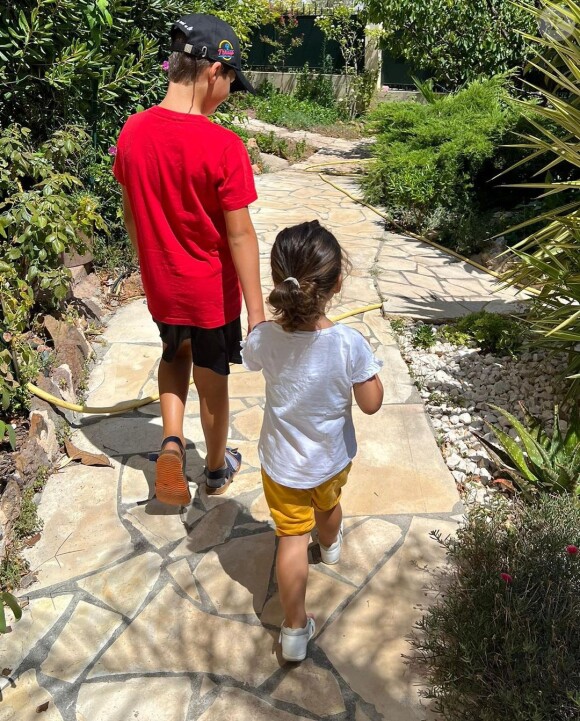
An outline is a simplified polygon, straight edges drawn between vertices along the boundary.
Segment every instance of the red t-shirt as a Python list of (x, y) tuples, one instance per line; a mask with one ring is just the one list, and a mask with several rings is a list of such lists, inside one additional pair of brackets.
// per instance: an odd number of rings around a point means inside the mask
[(127, 189), (136, 226), (142, 279), (149, 309), (154, 319), (164, 323), (212, 328), (219, 327), (237, 318), (241, 311), (241, 290), (229, 248), (223, 211), (239, 210), (256, 200), (257, 196), (249, 157), (241, 139), (231, 131), (211, 122), (206, 116), (178, 113), (157, 106), (129, 117), (120, 134), (113, 172), (116, 178)]

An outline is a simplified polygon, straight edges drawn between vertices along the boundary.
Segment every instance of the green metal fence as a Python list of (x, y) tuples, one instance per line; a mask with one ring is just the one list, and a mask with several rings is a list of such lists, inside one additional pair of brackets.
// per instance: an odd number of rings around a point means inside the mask
[[(326, 40), (322, 32), (315, 24), (316, 15), (301, 15), (297, 17), (298, 25), (296, 32), (296, 36), (302, 36), (303, 41), (300, 46), (289, 51), (283, 68), (280, 64), (274, 67), (268, 59), (274, 49), (262, 40), (263, 35), (277, 40), (277, 31), (275, 25), (267, 25), (254, 32), (251, 41), (251, 47), (247, 62), (249, 68), (257, 70), (301, 69), (307, 62), (310, 68), (323, 69), (327, 72), (340, 72), (345, 65), (337, 42)], [(360, 57), (359, 63), (362, 69), (364, 62), (364, 57)], [(361, 38), (365, 30), (361, 29)]]

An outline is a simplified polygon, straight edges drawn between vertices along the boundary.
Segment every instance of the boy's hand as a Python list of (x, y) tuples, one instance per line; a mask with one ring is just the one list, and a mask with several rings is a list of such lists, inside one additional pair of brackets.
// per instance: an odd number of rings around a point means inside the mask
[(255, 317), (248, 315), (248, 336), (254, 328), (261, 323), (265, 322), (265, 317), (263, 312), (262, 314)]

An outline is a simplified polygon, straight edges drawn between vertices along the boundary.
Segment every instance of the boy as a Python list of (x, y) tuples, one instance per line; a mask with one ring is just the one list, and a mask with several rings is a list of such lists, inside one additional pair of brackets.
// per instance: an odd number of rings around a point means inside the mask
[(130, 240), (138, 254), (149, 311), (158, 325), (163, 345), (158, 377), (163, 430), (163, 438), (156, 468), (155, 492), (159, 501), (176, 506), (187, 505), (191, 500), (185, 469), (183, 425), (191, 368), (200, 403), (200, 416), (207, 449), (205, 479), (208, 494), (222, 494), (241, 465), (241, 456), (236, 449), (225, 448), (229, 423), (228, 377), (230, 363), (241, 363), (240, 285), (247, 307), (249, 331), (264, 319), (257, 239), (247, 206), (257, 198), (251, 166), (245, 147), (237, 135), (207, 119), (233, 90), (255, 91), (241, 72), (239, 42), (228, 23), (209, 15), (195, 14), (183, 17), (172, 26), (168, 92), (160, 104), (130, 117), (120, 133), (114, 168), (115, 177), (122, 184), (125, 221)]

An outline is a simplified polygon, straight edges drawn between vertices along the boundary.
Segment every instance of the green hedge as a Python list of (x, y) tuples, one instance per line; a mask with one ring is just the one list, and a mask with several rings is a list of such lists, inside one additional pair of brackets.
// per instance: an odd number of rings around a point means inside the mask
[(422, 232), (430, 230), (440, 231), (441, 241), (460, 248), (463, 236), (468, 242), (485, 238), (494, 230), (489, 211), (481, 229), (482, 208), (522, 199), (511, 192), (498, 194), (490, 180), (507, 166), (511, 153), (500, 146), (511, 139), (510, 131), (516, 130), (522, 113), (511, 105), (507, 80), (503, 76), (474, 82), (468, 87), (456, 93), (425, 104), (410, 102), (380, 104), (370, 119), (378, 137), (374, 150), (375, 159), (363, 182), (366, 199), (371, 203), (385, 206), (395, 219), (411, 230)]

